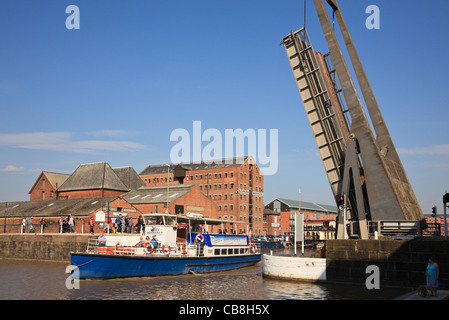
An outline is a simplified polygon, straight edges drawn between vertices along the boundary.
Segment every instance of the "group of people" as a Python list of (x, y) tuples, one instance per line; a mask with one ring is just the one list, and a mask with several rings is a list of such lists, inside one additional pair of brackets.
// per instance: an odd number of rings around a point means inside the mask
[[(141, 235), (140, 239), (137, 244), (134, 245), (137, 247), (145, 247), (145, 248), (150, 244), (154, 247), (152, 248), (157, 248), (158, 244), (158, 241), (155, 235), (152, 235), (154, 236), (150, 239), (149, 235), (148, 237), (147, 235), (145, 239)], [(101, 232), (98, 238), (98, 246), (101, 247), (105, 247), (106, 245), (106, 237), (103, 232)]]
[[(109, 224), (103, 225), (101, 222), (100, 226), (104, 232), (121, 233), (131, 233), (135, 232), (139, 233), (145, 230), (144, 220), (142, 215), (138, 216), (137, 222), (131, 217), (120, 215), (113, 221), (112, 217), (109, 218)], [(22, 233), (30, 233), (39, 232), (43, 233), (49, 225), (54, 223), (53, 219), (48, 223), (44, 217), (40, 219), (40, 222), (35, 222), (33, 226), (33, 217), (24, 218), (22, 219), (21, 230)], [(57, 223), (58, 227), (59, 227), (57, 232), (62, 233), (75, 233), (75, 228), (78, 218), (74, 218), (71, 214), (67, 218), (61, 217)], [(88, 223), (91, 235), (95, 233), (95, 227), (96, 223), (93, 217), (89, 217)], [(38, 224), (40, 225), (40, 229), (36, 231), (35, 229), (39, 228)], [(54, 227), (50, 228), (55, 232)], [(81, 219), (83, 224), (85, 219)]]
[(73, 233), (75, 232), (75, 218), (74, 220), (73, 216), (69, 215), (67, 218), (67, 220), (62, 220), (62, 217), (60, 220), (60, 227), (62, 228), (62, 232)]
[(139, 242), (134, 246), (141, 247), (146, 247), (150, 244), (154, 247), (152, 248), (157, 248), (158, 244), (158, 241), (155, 235), (152, 235), (154, 236), (150, 239), (149, 235), (148, 237), (147, 235), (145, 239), (143, 239), (143, 236), (141, 236)]
[[(75, 219), (70, 214), (67, 218), (67, 220), (61, 217), (59, 220), (59, 224), (60, 232), (65, 233), (71, 233), (75, 232)], [(22, 221), (22, 233), (26, 233), (28, 228), (28, 233), (33, 233), (35, 232), (34, 227), (32, 221), (33, 217), (29, 218), (23, 218)], [(40, 232), (44, 232), (45, 228), (49, 227), (45, 218), (41, 218), (40, 221)]]
[(117, 232), (122, 233), (131, 233), (132, 231), (133, 224), (133, 220), (127, 216), (125, 216), (123, 217), (120, 213), (119, 216), (116, 218), (114, 226), (115, 227)]
[[(120, 213), (113, 223), (111, 216), (109, 219), (109, 224), (105, 225), (104, 231), (107, 232), (109, 227), (109, 232), (114, 233), (133, 233), (133, 227), (135, 227), (137, 234), (145, 230), (144, 221), (142, 215), (137, 219), (137, 223), (135, 224), (132, 217), (124, 216)], [(94, 228), (93, 218), (89, 223), (91, 229), (91, 233), (93, 233), (93, 226)]]
[(22, 223), (22, 233), (26, 233), (27, 228), (27, 224), (28, 226), (29, 233), (33, 233), (34, 231), (33, 225), (32, 222), (32, 217), (30, 218), (23, 218)]

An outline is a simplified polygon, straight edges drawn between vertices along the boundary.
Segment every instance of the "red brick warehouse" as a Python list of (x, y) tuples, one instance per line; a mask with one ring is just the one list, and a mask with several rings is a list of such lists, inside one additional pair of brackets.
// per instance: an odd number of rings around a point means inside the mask
[(213, 160), (211, 163), (192, 163), (148, 166), (140, 172), (140, 176), (147, 186), (187, 184), (196, 184), (203, 195), (216, 204), (218, 208), (218, 218), (230, 220), (250, 223), (250, 228), (255, 236), (263, 233), (263, 211), (264, 207), (263, 198), (263, 175), (252, 157), (237, 158)]

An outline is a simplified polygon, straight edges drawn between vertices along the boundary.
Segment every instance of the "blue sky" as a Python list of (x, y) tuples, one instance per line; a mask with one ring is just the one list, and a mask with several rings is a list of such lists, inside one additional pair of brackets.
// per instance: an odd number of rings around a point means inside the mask
[[(278, 172), (265, 178), (264, 195), (265, 203), (277, 197), (296, 199), (301, 188), (303, 200), (331, 204), (333, 199), (284, 48), (280, 44), (284, 35), (303, 26), (303, 1), (241, 0), (212, 1), (94, 0), (7, 0), (0, 3), (0, 201), (27, 200), (29, 190), (42, 170), (71, 173), (82, 163), (106, 161), (113, 167), (132, 166), (139, 173), (146, 165), (170, 162), (170, 151), (175, 143), (170, 141), (171, 132), (180, 127), (192, 132), (193, 121), (201, 121), (202, 129), (214, 128), (224, 133), (225, 129), (277, 129), (279, 134)], [(448, 0), (414, 1), (396, 0), (340, 0), (339, 3), (386, 122), (409, 178), (424, 212), (429, 213), (435, 204), (442, 213), (442, 195), (449, 187), (448, 79), (449, 65), (448, 53), (449, 5)], [(328, 52), (312, 0), (307, 0), (307, 28), (315, 50)], [(380, 30), (369, 30), (365, 27), (366, 7), (375, 4), (380, 8)], [(78, 5), (80, 12), (80, 30), (70, 30), (65, 27), (68, 5)]]

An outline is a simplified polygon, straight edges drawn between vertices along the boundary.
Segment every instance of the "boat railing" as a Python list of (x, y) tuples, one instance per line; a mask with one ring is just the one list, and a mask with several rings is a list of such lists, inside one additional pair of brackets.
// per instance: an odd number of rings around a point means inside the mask
[(114, 246), (101, 246), (97, 239), (88, 239), (87, 253), (101, 254), (124, 255), (139, 255), (162, 254), (166, 255), (173, 254), (188, 254), (188, 246), (184, 243), (179, 243), (175, 246), (170, 246), (162, 244), (159, 244), (155, 247), (151, 245), (144, 246), (132, 245), (122, 245), (118, 243)]
[(88, 239), (88, 243), (87, 250), (88, 253), (103, 254), (115, 254), (113, 255), (120, 254), (126, 255), (129, 254), (135, 254), (136, 252), (136, 247), (126, 246), (122, 246), (118, 244), (114, 246), (106, 246), (99, 243), (98, 239)]
[(97, 248), (99, 245), (98, 239), (94, 239), (90, 238), (88, 239), (87, 252), (90, 253), (96, 253), (97, 249)]
[[(179, 243), (174, 246), (165, 245), (160, 243), (156, 246), (149, 245), (145, 246), (129, 245), (122, 245), (118, 243), (114, 246), (101, 246), (97, 239), (88, 239), (87, 253), (114, 255), (140, 255), (144, 256), (155, 255), (174, 255), (185, 256), (183, 255), (192, 256), (202, 256), (205, 254), (204, 249), (204, 244), (186, 244), (185, 242)], [(214, 254), (217, 255), (243, 254), (260, 253), (261, 247), (260, 243), (250, 243), (250, 246), (246, 247), (214, 247)]]

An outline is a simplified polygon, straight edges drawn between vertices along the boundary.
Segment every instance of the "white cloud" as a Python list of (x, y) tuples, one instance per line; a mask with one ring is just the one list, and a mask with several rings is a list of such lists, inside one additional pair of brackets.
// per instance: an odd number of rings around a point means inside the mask
[(54, 173), (71, 174), (73, 173), (73, 169), (65, 170), (58, 169), (52, 168), (40, 169), (42, 168), (33, 168), (35, 169), (30, 169), (27, 171), (34, 173), (40, 173), (43, 171), (51, 172)]
[(7, 165), (9, 166), (4, 167), (6, 168), (0, 169), (0, 172), (19, 172), (24, 170), (24, 168), (22, 167), (17, 167), (13, 165)]
[(62, 143), (67, 141), (72, 138), (72, 134), (68, 132), (51, 132), (47, 133), (43, 132), (37, 132), (33, 133), (22, 133), (4, 134), (0, 134), (0, 145), (4, 145), (15, 146), (22, 148), (27, 148), (37, 143), (47, 142), (56, 143)]
[(431, 146), (423, 147), (401, 148), (398, 148), (398, 153), (402, 155), (449, 155), (449, 145), (435, 145)]
[(117, 137), (134, 136), (138, 134), (137, 131), (121, 130), (98, 130), (100, 131), (96, 131), (89, 133), (95, 137)]
[[(130, 141), (108, 140), (76, 140), (73, 133), (69, 132), (37, 132), (33, 133), (0, 134), (0, 146), (10, 146), (25, 149), (42, 150), (68, 152), (83, 153), (94, 153), (97, 151), (113, 151), (117, 152), (143, 150), (148, 148), (145, 145)], [(117, 132), (111, 131), (104, 131), (105, 136), (117, 135)]]

